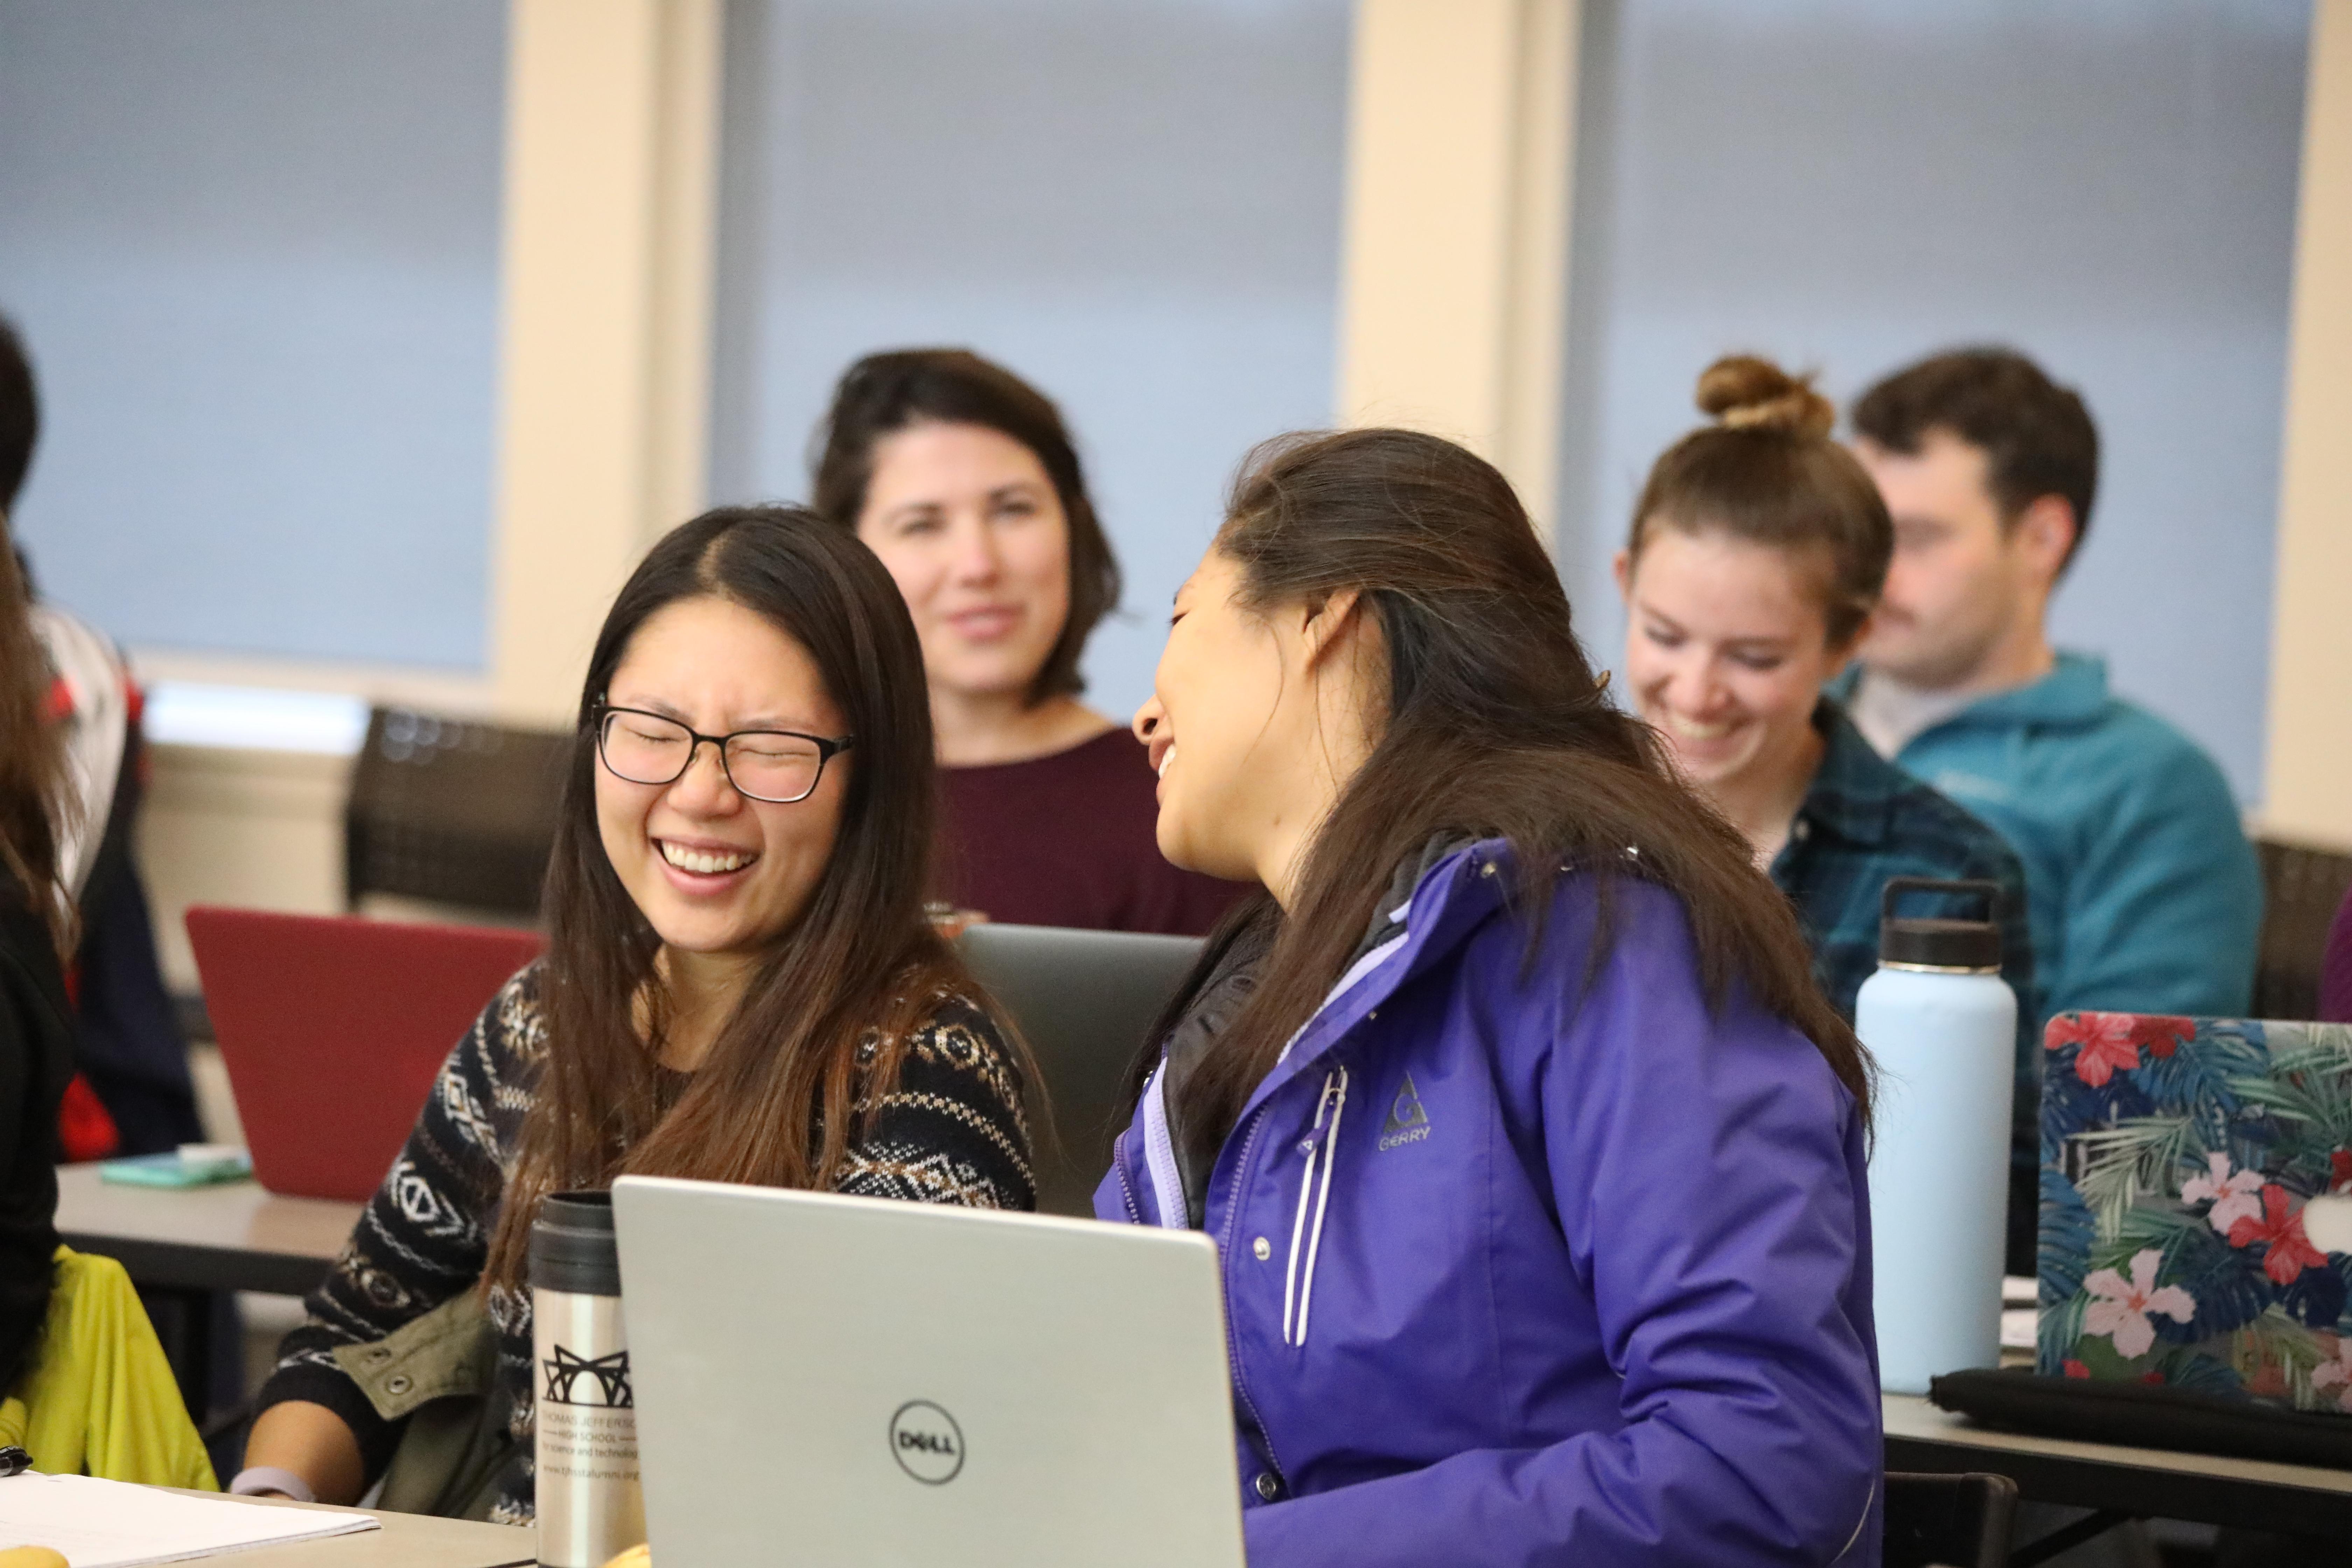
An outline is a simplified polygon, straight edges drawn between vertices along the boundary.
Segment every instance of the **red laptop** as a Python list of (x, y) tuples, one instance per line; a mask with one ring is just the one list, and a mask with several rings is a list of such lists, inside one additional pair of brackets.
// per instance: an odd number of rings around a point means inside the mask
[(543, 939), (533, 931), (305, 916), (197, 905), (187, 910), (186, 926), (201, 974), (206, 1007), (225, 1063), (258, 1181), (271, 1193), (363, 1202), (379, 1188), (415, 1121), (441, 1064), (501, 984), (539, 953)]

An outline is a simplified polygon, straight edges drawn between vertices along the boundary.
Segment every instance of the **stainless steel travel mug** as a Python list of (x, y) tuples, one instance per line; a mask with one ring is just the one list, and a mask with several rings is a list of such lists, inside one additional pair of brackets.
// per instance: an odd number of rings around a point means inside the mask
[(533, 1295), (537, 1558), (545, 1568), (601, 1568), (612, 1556), (646, 1540), (631, 1382), (610, 1193), (581, 1192), (549, 1195), (531, 1230), (529, 1273)]

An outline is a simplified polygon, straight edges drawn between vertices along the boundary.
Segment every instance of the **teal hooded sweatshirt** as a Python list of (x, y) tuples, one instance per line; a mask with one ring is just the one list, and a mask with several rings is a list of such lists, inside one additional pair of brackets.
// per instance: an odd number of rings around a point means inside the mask
[(1999, 830), (2016, 849), (2025, 867), (2035, 972), (2042, 985), (2044, 1015), (2091, 1009), (2216, 1016), (2242, 1016), (2250, 1004), (2263, 896), (2259, 866), (2226, 780), (2208, 754), (2165, 721), (2110, 693), (2103, 659), (2061, 651), (2053, 672), (2030, 685), (1986, 698), (1915, 736), (1893, 760)]

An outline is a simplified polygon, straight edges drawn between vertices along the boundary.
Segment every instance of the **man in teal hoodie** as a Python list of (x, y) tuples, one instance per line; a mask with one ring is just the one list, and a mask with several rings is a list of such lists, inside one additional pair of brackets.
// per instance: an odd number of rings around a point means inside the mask
[(2098, 435), (2082, 401), (2014, 351), (1982, 348), (1939, 354), (1887, 377), (1853, 405), (1856, 453), (1878, 483), (1895, 520), (1896, 546), (1880, 605), (1849, 685), (1851, 715), (1873, 746), (2002, 832), (2024, 861), (2042, 1016), (2079, 1008), (2233, 1016), (2249, 1007), (2263, 899), (2259, 867), (2223, 775), (2207, 754), (2169, 723), (2109, 692), (2102, 659), (2053, 648), (2044, 626), (2049, 600), (2086, 531), (2097, 480)]

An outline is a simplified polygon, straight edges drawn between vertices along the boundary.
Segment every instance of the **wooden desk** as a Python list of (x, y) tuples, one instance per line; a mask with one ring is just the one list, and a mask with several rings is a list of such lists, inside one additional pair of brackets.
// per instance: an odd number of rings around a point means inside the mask
[(312, 1509), (334, 1512), (369, 1511), (383, 1523), (381, 1530), (253, 1549), (203, 1560), (246, 1568), (510, 1568), (536, 1563), (536, 1532), (529, 1529), (374, 1510), (352, 1510), (272, 1499), (237, 1498), (230, 1500), (250, 1506)]
[(316, 1287), (344, 1246), (362, 1205), (333, 1201), (276, 1196), (251, 1180), (206, 1187), (173, 1190), (104, 1183), (96, 1163), (60, 1166), (57, 1225), (64, 1243), (74, 1249), (116, 1258), (140, 1287), (196, 1291), (239, 1290), (300, 1296)]
[(2166, 1518), (2294, 1534), (2340, 1535), (2352, 1519), (2352, 1471), (2037, 1436), (1982, 1426), (1916, 1396), (1887, 1395), (1883, 1398), (1888, 1469), (1937, 1473), (1990, 1472), (2011, 1477), (2023, 1498), (2142, 1518)]

